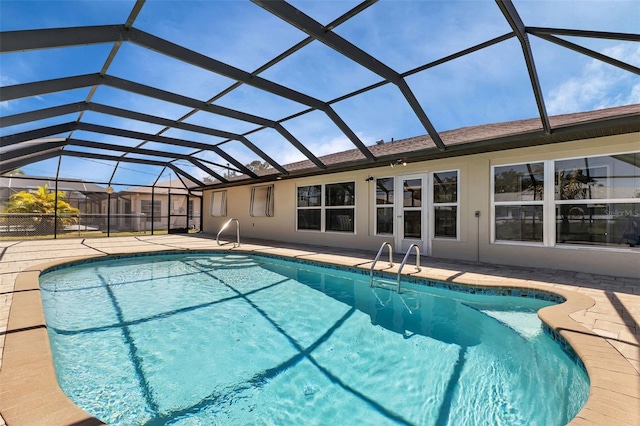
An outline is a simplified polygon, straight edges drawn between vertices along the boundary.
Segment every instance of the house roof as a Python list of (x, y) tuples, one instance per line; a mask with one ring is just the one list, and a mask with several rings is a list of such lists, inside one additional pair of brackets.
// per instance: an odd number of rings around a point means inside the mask
[(173, 194), (187, 194), (190, 188), (197, 188), (196, 184), (186, 179), (184, 181), (180, 178), (176, 178), (168, 181), (158, 182), (151, 186), (139, 186), (127, 189), (119, 193), (124, 194), (128, 193), (147, 194), (151, 194), (152, 192), (156, 194), (168, 194), (169, 192)]
[[(447, 157), (571, 141), (621, 134), (640, 132), (640, 104), (579, 113), (550, 116), (550, 122), (555, 130), (550, 134), (546, 134), (539, 119), (531, 119), (474, 126), (442, 132), (441, 137), (448, 148), (445, 152), (440, 151), (431, 138), (427, 135), (399, 140), (387, 141), (371, 146), (370, 150), (379, 160), (372, 164), (356, 149), (336, 153), (319, 157), (322, 162), (327, 165), (325, 173), (386, 166), (399, 160), (406, 161), (419, 161)], [(311, 161), (301, 161), (284, 166), (291, 177), (319, 174)], [(281, 177), (278, 171), (271, 168), (258, 172), (265, 179)], [(247, 175), (233, 177), (232, 184), (246, 183), (251, 180)]]
[[(356, 4), (344, 2), (293, 2), (257, 0), (249, 2), (97, 2), (79, 14), (73, 1), (31, 6), (31, 2), (3, 2), (1, 41), (3, 79), (0, 94), (0, 173), (60, 159), (55, 177), (77, 166), (84, 180), (129, 187), (151, 185), (171, 173), (192, 182), (195, 187), (207, 187), (204, 177), (214, 178), (214, 187), (382, 165), (402, 154), (425, 159), (637, 131), (638, 111), (626, 94), (640, 73), (630, 54), (619, 54), (619, 46), (640, 42), (637, 26), (624, 24), (627, 20), (582, 19), (595, 2), (585, 2), (579, 13), (567, 8), (563, 25), (558, 23), (562, 2), (515, 2), (508, 0), (459, 4), (452, 2), (397, 2), (366, 0)], [(548, 86), (567, 91), (566, 81), (587, 92), (590, 83), (577, 77), (596, 62), (616, 71), (625, 85), (607, 85), (618, 108), (591, 111), (595, 101), (575, 114), (550, 116)], [(399, 140), (377, 145), (369, 133), (384, 131), (376, 121), (384, 121)], [(448, 119), (458, 115), (461, 105), (482, 113), (456, 125)], [(594, 17), (621, 11), (602, 1)], [(270, 169), (258, 172), (246, 167), (254, 160), (269, 163)], [(573, 63), (581, 64), (568, 77), (555, 74)], [(295, 153), (304, 161), (290, 162), (288, 153)], [(344, 142), (331, 150), (332, 139)], [(463, 88), (468, 92), (453, 102)], [(551, 70), (553, 75), (542, 74), (541, 69)], [(478, 80), (481, 67), (485, 77)]]
[[(30, 190), (47, 185), (50, 189), (54, 189), (56, 187), (56, 183), (54, 179), (44, 177), (26, 176), (0, 176), (0, 187), (18, 191), (25, 190)], [(105, 187), (80, 180), (58, 180), (57, 186), (58, 190), (66, 192), (71, 191), (76, 191), (84, 193), (96, 193), (105, 194)]]

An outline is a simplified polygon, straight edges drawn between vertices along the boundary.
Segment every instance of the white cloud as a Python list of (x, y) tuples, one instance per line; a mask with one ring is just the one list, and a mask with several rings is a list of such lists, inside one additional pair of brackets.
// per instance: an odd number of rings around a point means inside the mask
[[(14, 79), (5, 75), (0, 75), (0, 86), (4, 87), (7, 86), (18, 84), (18, 82)], [(11, 111), (13, 102), (17, 102), (15, 101), (3, 101), (1, 102), (0, 103), (0, 109), (2, 110)]]
[[(349, 150), (354, 148), (353, 144), (346, 136), (342, 136), (332, 138), (320, 143), (315, 146), (311, 146), (311, 148), (316, 155), (320, 156), (343, 151)], [(359, 138), (362, 139), (362, 135), (358, 135)]]
[[(634, 74), (612, 66), (593, 58), (582, 70), (581, 74), (564, 81), (550, 90), (547, 104), (548, 110), (551, 115), (626, 105), (640, 102), (640, 82)], [(603, 54), (631, 64), (640, 64), (640, 46), (621, 44), (602, 50)]]

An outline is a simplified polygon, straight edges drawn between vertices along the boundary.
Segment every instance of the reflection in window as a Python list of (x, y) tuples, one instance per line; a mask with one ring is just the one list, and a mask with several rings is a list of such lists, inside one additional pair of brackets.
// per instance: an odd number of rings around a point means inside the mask
[(561, 204), (556, 206), (556, 238), (558, 243), (575, 244), (606, 245), (614, 245), (627, 244), (631, 246), (640, 245), (640, 203), (624, 203), (616, 204), (591, 203), (587, 204)]
[(456, 238), (457, 236), (457, 206), (434, 206), (434, 214), (435, 226), (434, 233), (435, 237)]
[(457, 171), (452, 171), (450, 172), (441, 172), (433, 174), (434, 180), (433, 192), (434, 196), (433, 198), (435, 204), (440, 203), (456, 203), (458, 199), (458, 175)]
[(515, 201), (528, 201), (543, 200), (544, 194), (544, 163), (527, 163), (515, 165), (495, 167), (494, 172), (494, 201), (498, 202)]
[(394, 183), (395, 181), (393, 177), (381, 178), (376, 179), (376, 235), (386, 234), (393, 235), (394, 195)]
[(609, 245), (614, 246), (627, 245), (633, 247), (640, 245), (640, 202), (635, 202), (640, 196), (640, 153), (623, 154), (555, 161), (555, 193), (556, 241), (559, 244)]
[(409, 239), (422, 239), (421, 222), (421, 218), (422, 214), (421, 210), (404, 210), (404, 238)]
[(355, 201), (355, 182), (345, 182), (332, 184), (297, 187), (297, 230), (303, 230), (326, 231), (354, 233)]
[(344, 182), (346, 183), (325, 184), (325, 205), (333, 207), (325, 210), (325, 230), (328, 231), (354, 233), (354, 226), (355, 182)]
[(326, 209), (326, 231), (345, 232), (354, 232), (354, 209)]
[(312, 230), (321, 231), (321, 213), (320, 209), (310, 209), (300, 210), (299, 208), (297, 219), (298, 219), (297, 224), (298, 230)]
[(306, 186), (298, 187), (297, 192), (298, 196), (297, 201), (297, 207), (317, 207), (321, 206), (321, 185), (315, 185), (313, 186)]
[(543, 242), (543, 205), (512, 205), (510, 206), (495, 206), (495, 240), (518, 241), (530, 241)]
[(312, 230), (321, 231), (321, 215), (322, 193), (322, 185), (314, 185), (312, 186), (303, 186), (297, 188), (297, 205), (298, 209), (297, 220), (297, 230)]
[(422, 179), (412, 179), (403, 181), (403, 207), (421, 207), (422, 203)]
[(380, 208), (380, 207), (376, 209), (376, 234), (380, 235), (382, 234), (386, 234), (393, 235), (393, 216), (394, 216), (392, 207)]
[(350, 182), (344, 183), (329, 184), (325, 185), (326, 198), (325, 203), (326, 206), (353, 206), (355, 203), (355, 182)]
[(543, 242), (544, 232), (544, 163), (538, 162), (495, 167), (493, 174), (494, 227), (495, 233), (495, 240), (514, 241)]
[(438, 238), (457, 238), (458, 210), (458, 171), (449, 171), (447, 172), (438, 172), (433, 174), (434, 236)]
[(580, 200), (634, 198), (640, 198), (640, 153), (626, 154), (555, 161), (555, 200)]

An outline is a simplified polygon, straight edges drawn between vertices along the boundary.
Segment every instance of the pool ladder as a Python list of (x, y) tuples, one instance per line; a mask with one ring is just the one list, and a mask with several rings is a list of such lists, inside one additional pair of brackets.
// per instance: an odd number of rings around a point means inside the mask
[[(396, 289), (399, 294), (401, 291), (401, 273), (413, 248), (415, 248), (416, 252), (416, 270), (417, 272), (421, 271), (420, 260), (420, 250), (418, 244), (412, 244), (407, 251), (402, 261), (397, 273), (397, 282)], [(393, 252), (391, 244), (385, 241), (381, 246), (374, 260), (371, 265), (370, 270), (370, 287), (373, 287), (374, 283), (373, 274), (374, 268), (376, 264), (380, 258), (383, 251), (386, 246), (389, 250), (389, 267), (393, 267)]]
[(373, 279), (373, 274), (374, 268), (377, 262), (380, 258), (383, 251), (385, 247), (388, 247), (389, 253), (389, 267), (393, 267), (393, 250), (391, 244), (387, 242), (384, 242), (381, 246), (374, 260), (371, 265), (370, 270), (370, 287), (373, 287), (374, 280)]
[(416, 248), (416, 272), (421, 272), (420, 259), (420, 250), (418, 244), (412, 244), (407, 251), (400, 266), (398, 270), (397, 279), (397, 292), (400, 293), (401, 291), (401, 272), (404, 267), (411, 252), (412, 248)]
[(231, 218), (222, 226), (216, 237), (216, 242), (219, 247), (221, 244), (219, 239), (220, 235), (232, 221), (236, 221), (236, 241), (233, 246), (234, 248), (240, 246), (240, 237), (239, 224), (239, 220), (235, 218)]

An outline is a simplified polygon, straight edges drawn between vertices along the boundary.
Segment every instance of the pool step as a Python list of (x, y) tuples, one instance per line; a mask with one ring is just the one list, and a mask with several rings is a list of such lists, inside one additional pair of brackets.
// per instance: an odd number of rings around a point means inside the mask
[(220, 270), (227, 270), (240, 269), (249, 267), (253, 267), (258, 265), (253, 259), (248, 256), (236, 255), (228, 255), (222, 257), (204, 258), (200, 258), (193, 261), (198, 267), (207, 269)]
[(395, 291), (397, 287), (397, 282), (394, 280), (386, 279), (382, 278), (378, 278), (373, 280), (373, 284), (372, 287), (376, 287)]

